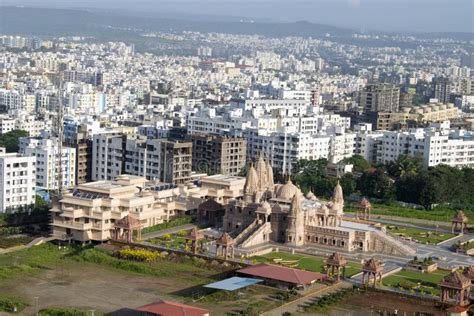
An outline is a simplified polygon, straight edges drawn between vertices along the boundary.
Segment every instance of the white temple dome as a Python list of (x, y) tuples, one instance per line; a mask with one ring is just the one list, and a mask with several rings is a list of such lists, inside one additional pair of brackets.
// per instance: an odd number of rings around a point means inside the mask
[(257, 209), (258, 212), (262, 212), (271, 213), (272, 209), (271, 205), (266, 201), (264, 201)]
[(278, 191), (276, 192), (277, 194), (277, 198), (279, 199), (286, 200), (290, 200), (294, 197), (296, 193), (299, 193), (299, 189), (292, 183), (291, 179), (288, 179), (287, 183), (279, 187)]

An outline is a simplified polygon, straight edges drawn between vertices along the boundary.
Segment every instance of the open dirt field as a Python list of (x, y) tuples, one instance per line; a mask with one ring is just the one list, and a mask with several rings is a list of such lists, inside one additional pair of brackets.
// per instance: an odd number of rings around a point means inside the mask
[(395, 294), (369, 291), (360, 295), (351, 296), (344, 300), (340, 306), (347, 308), (352, 305), (358, 309), (366, 309), (367, 313), (379, 311), (386, 311), (390, 313), (394, 313), (396, 308), (398, 311), (398, 315), (411, 315), (415, 312), (419, 312), (430, 313), (436, 316), (444, 316), (447, 314), (434, 306), (434, 302), (429, 302), (412, 298), (408, 298), (403, 296), (399, 296)]
[[(134, 308), (150, 303), (159, 299), (166, 299), (202, 307), (209, 309), (215, 315), (224, 315), (228, 313), (237, 312), (250, 306), (257, 310), (267, 310), (276, 302), (272, 298), (278, 291), (263, 287), (252, 287), (233, 293), (221, 291), (213, 293), (204, 292), (201, 285), (213, 282), (222, 278), (223, 271), (214, 271), (185, 264), (174, 263), (176, 273), (164, 276), (156, 276), (140, 274), (116, 269), (105, 265), (67, 260), (61, 260), (53, 262), (49, 261), (39, 269), (35, 269), (30, 272), (17, 272), (0, 280), (0, 294), (16, 298), (30, 305), (20, 315), (34, 315), (36, 310), (36, 296), (39, 310), (49, 307), (73, 307), (85, 310), (95, 310), (97, 315), (109, 313), (126, 308)], [(17, 263), (9, 261), (6, 266)], [(171, 263), (162, 261), (163, 266)]]

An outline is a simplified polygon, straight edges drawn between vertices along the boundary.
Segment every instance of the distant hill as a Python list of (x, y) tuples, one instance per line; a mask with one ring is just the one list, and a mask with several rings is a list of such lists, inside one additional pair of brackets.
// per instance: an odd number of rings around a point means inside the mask
[(90, 35), (94, 36), (104, 32), (104, 26), (108, 25), (116, 27), (136, 28), (154, 31), (182, 31), (217, 32), (235, 34), (256, 34), (271, 37), (299, 36), (319, 38), (329, 33), (333, 36), (344, 36), (354, 32), (347, 29), (302, 21), (291, 23), (259, 22), (252, 23), (248, 22), (240, 22), (233, 19), (226, 21), (204, 21), (200, 19), (175, 18), (167, 18), (162, 15), (158, 17), (152, 17), (148, 14), (141, 16), (116, 13), (94, 12), (87, 10), (59, 9), (20, 7), (5, 6), (0, 8), (0, 32), (8, 34), (22, 34), (50, 36), (81, 35)]
[[(134, 11), (114, 10), (62, 9), (7, 6), (0, 6), (0, 33), (7, 34), (48, 36), (65, 36), (72, 35), (93, 36), (100, 40), (119, 40), (135, 36), (135, 32), (107, 28), (106, 26), (137, 29), (142, 29), (148, 31), (184, 31), (215, 32), (233, 34), (254, 34), (269, 37), (299, 36), (306, 37), (320, 38), (330, 34), (333, 39), (342, 43), (363, 44), (369, 43), (352, 38), (352, 34), (356, 32), (355, 30), (302, 21), (289, 23), (266, 21), (259, 20), (252, 23), (245, 19), (241, 23), (238, 17), (213, 16), (173, 13), (157, 13), (151, 12), (141, 13)], [(407, 33), (408, 34), (429, 38), (443, 37), (461, 40), (473, 40), (474, 33)], [(385, 45), (381, 42), (373, 42), (373, 46)], [(391, 42), (395, 45), (409, 45), (405, 43)]]

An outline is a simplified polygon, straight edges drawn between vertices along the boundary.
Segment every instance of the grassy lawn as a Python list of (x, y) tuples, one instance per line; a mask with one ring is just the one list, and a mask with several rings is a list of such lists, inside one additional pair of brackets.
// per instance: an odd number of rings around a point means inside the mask
[(35, 237), (20, 235), (22, 236), (0, 236), (0, 248), (4, 249), (13, 247), (18, 246), (25, 245), (32, 241)]
[[(166, 234), (162, 236), (155, 238), (147, 240), (152, 244), (174, 249), (183, 249), (191, 247), (191, 243), (189, 242), (186, 244), (185, 236), (187, 236), (190, 230), (183, 230), (175, 234)], [(203, 247), (212, 240), (203, 239)]]
[[(282, 259), (282, 264), (293, 267), (315, 272), (323, 272), (324, 266), (324, 260), (323, 258), (308, 256), (297, 254), (292, 254), (284, 252), (273, 252), (261, 256), (257, 256), (252, 258), (258, 262), (271, 263), (275, 264), (274, 259)], [(359, 263), (348, 262), (346, 269), (346, 276), (349, 277), (360, 272), (362, 267)]]
[[(87, 316), (92, 315), (91, 311), (78, 309), (74, 308), (48, 308), (39, 311), (39, 316)], [(101, 313), (94, 312), (94, 315), (100, 316), (103, 314)]]
[(22, 301), (17, 299), (10, 296), (2, 295), (0, 295), (0, 312), (7, 312), (12, 313), (16, 310), (17, 313), (22, 311), (27, 305), (27, 304)]
[(142, 234), (144, 234), (162, 230), (165, 229), (171, 228), (187, 224), (190, 224), (192, 220), (191, 216), (186, 216), (184, 217), (178, 218), (171, 220), (168, 222), (163, 223), (148, 227), (142, 229)]
[(209, 292), (201, 286), (222, 279), (233, 268), (216, 263), (191, 257), (168, 254), (154, 262), (142, 262), (118, 259), (108, 247), (92, 248), (69, 247), (63, 250), (54, 245), (48, 243), (43, 245), (10, 253), (0, 256), (0, 299), (3, 292), (13, 301), (20, 302), (26, 306), (25, 314), (31, 313), (35, 305), (35, 297), (39, 296), (41, 315), (73, 315), (61, 312), (76, 309), (80, 311), (96, 309), (98, 314), (111, 312), (124, 307), (130, 308), (150, 303), (158, 299), (167, 299), (209, 309), (215, 315), (237, 314), (242, 313), (253, 314), (273, 308), (279, 302), (275, 298), (280, 291), (265, 287), (254, 286), (231, 293), (221, 291)]
[(443, 232), (438, 232), (420, 229), (410, 227), (389, 225), (391, 226), (387, 226), (387, 230), (393, 234), (397, 235), (401, 237), (410, 237), (414, 241), (425, 244), (436, 244), (451, 238), (455, 236), (454, 234)]
[(154, 262), (137, 262), (120, 259), (106, 252), (91, 248), (74, 248), (70, 247), (64, 250), (59, 250), (58, 247), (48, 243), (49, 244), (42, 245), (19, 251), (10, 253), (0, 256), (0, 280), (5, 279), (12, 279), (24, 276), (31, 276), (46, 270), (57, 270), (62, 266), (77, 265), (78, 262), (98, 265), (113, 269), (135, 274), (139, 274), (160, 277), (165, 277), (183, 274), (182, 278), (189, 279), (190, 283), (197, 284), (203, 284), (207, 282), (205, 278), (225, 269), (218, 267), (213, 267), (213, 269), (208, 269), (207, 262), (201, 259), (193, 258), (180, 258), (171, 256)]
[[(379, 215), (396, 216), (400, 217), (421, 219), (433, 221), (450, 222), (456, 211), (451, 209), (444, 208), (429, 210), (423, 210), (406, 207), (395, 205), (391, 205), (375, 203), (372, 203), (372, 215)], [(355, 203), (351, 203), (344, 208), (345, 212), (352, 213), (356, 213)], [(470, 217), (474, 216), (474, 210), (464, 210), (465, 214)]]
[(450, 272), (438, 270), (431, 273), (423, 273), (412, 271), (401, 271), (395, 274), (383, 278), (383, 284), (387, 286), (394, 287), (401, 287), (407, 290), (412, 289), (418, 291), (423, 291), (426, 293), (430, 293), (439, 294), (440, 289), (438, 285), (442, 278)]

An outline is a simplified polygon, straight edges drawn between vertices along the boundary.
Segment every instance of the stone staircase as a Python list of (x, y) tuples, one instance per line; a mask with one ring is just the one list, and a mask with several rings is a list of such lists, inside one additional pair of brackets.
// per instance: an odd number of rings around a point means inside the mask
[(397, 255), (412, 256), (416, 254), (416, 249), (410, 245), (405, 241), (401, 239), (380, 231), (376, 231), (374, 235), (374, 241), (376, 244), (375, 251), (384, 253), (389, 254)]
[[(250, 234), (241, 242), (240, 247), (243, 248), (255, 246), (263, 243), (268, 242), (271, 231), (271, 222), (267, 222), (263, 224), (257, 224)], [(262, 238), (265, 234), (267, 236), (266, 240)]]
[(255, 220), (250, 224), (240, 233), (234, 238), (235, 244), (237, 246), (239, 246), (242, 242), (246, 240), (250, 234), (252, 234), (258, 225), (258, 222), (259, 221)]

